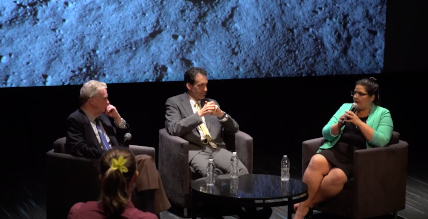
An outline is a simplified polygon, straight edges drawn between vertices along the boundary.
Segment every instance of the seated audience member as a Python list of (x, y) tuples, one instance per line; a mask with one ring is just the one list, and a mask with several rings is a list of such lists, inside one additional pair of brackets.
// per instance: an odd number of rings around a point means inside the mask
[[(108, 101), (107, 84), (95, 80), (91, 80), (83, 84), (80, 93), (81, 107), (71, 114), (66, 121), (66, 146), (72, 155), (82, 157), (99, 159), (103, 154), (113, 148), (122, 147), (125, 133), (129, 133), (129, 128), (127, 123), (119, 114), (117, 109)], [(136, 199), (141, 201), (136, 203), (138, 208), (142, 208), (142, 210), (158, 214), (162, 211), (170, 208), (170, 204), (165, 194), (161, 180), (152, 157), (147, 155), (136, 155), (137, 165), (137, 169), (140, 174), (137, 180), (137, 195)]]
[(100, 162), (100, 168), (101, 172), (100, 176), (101, 184), (101, 196), (99, 202), (91, 201), (84, 203), (76, 203), (70, 210), (68, 219), (157, 219), (158, 217), (152, 213), (142, 211), (135, 208), (131, 200), (132, 192), (136, 186), (136, 182), (139, 174), (136, 169), (137, 167), (136, 161), (134, 156), (127, 148), (115, 148), (117, 149), (112, 149), (102, 155)]
[(335, 196), (342, 190), (345, 183), (353, 177), (353, 165), (354, 151), (375, 147), (383, 147), (387, 145), (391, 139), (393, 128), (393, 122), (389, 110), (379, 106), (379, 86), (374, 78), (358, 80), (354, 89), (351, 93), (354, 101), (357, 105), (357, 112), (350, 111), (352, 104), (343, 104), (321, 131), (326, 142), (319, 149), (316, 155), (312, 157), (304, 174), (303, 180), (308, 186), (308, 191), (309, 195), (307, 200), (294, 206), (296, 213), (294, 219), (301, 219), (307, 214), (308, 210), (316, 204), (329, 199)]

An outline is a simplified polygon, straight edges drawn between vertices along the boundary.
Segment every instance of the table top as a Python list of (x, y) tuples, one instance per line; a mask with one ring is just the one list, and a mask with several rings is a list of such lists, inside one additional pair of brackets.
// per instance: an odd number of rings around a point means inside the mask
[(231, 178), (230, 175), (221, 175), (217, 177), (213, 186), (207, 186), (205, 177), (198, 179), (192, 182), (191, 187), (193, 192), (231, 198), (235, 198), (255, 200), (264, 200), (273, 199), (292, 198), (297, 197), (307, 193), (307, 185), (300, 180), (290, 178), (288, 181), (281, 181), (281, 177), (276, 175), (254, 174), (247, 174), (237, 177), (239, 178)]

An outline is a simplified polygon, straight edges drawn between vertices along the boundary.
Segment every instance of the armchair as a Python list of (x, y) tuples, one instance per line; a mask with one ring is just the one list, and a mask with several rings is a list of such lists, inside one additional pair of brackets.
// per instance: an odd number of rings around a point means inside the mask
[[(199, 177), (189, 165), (188, 158), (189, 146), (189, 142), (178, 136), (172, 136), (164, 129), (159, 129), (159, 160), (158, 165), (159, 171), (168, 199), (173, 206), (184, 209), (184, 216), (187, 217), (187, 210), (191, 207), (190, 192), (190, 186), (191, 182)], [(223, 130), (223, 138), (226, 144), (228, 150), (235, 151), (237, 152), (238, 157), (247, 168), (250, 174), (252, 173), (253, 167), (253, 141), (252, 137), (245, 133), (240, 131), (233, 133), (228, 133)]]
[[(66, 153), (65, 142), (65, 136), (55, 141), (53, 145), (53, 149), (46, 153), (47, 190), (47, 198), (46, 202), (47, 218), (66, 218), (70, 209), (75, 203), (80, 202), (94, 201), (98, 199), (100, 194), (99, 165), (99, 160), (76, 157)], [(155, 149), (150, 147), (130, 145), (130, 150), (136, 155), (144, 154), (149, 155), (155, 158)]]
[[(314, 208), (322, 212), (349, 218), (353, 218), (358, 219), (378, 216), (393, 213), (395, 217), (398, 211), (405, 208), (406, 183), (407, 167), (408, 143), (404, 141), (399, 140), (400, 136), (398, 132), (394, 132), (388, 146), (355, 151), (354, 156), (354, 177), (348, 180), (343, 189), (337, 196), (327, 201), (317, 204)], [(323, 138), (303, 141), (302, 156), (303, 175), (307, 167), (311, 158), (317, 151), (324, 142)]]

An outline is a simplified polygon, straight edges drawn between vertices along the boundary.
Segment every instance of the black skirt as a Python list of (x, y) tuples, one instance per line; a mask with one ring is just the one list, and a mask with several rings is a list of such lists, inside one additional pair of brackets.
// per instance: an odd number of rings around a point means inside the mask
[[(340, 138), (336, 144), (332, 148), (328, 149), (322, 150), (319, 154), (323, 155), (328, 161), (332, 167), (340, 168), (346, 175), (349, 181), (353, 177), (354, 155), (355, 150), (366, 149), (366, 140), (364, 136), (361, 132), (358, 127), (357, 127), (351, 123), (347, 123)], [(366, 118), (360, 118), (364, 123), (367, 119), (367, 116)]]

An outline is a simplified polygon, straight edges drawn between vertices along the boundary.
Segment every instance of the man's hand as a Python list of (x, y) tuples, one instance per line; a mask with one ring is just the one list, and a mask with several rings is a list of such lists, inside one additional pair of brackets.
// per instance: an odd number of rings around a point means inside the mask
[(110, 106), (107, 106), (105, 114), (110, 117), (111, 117), (115, 120), (116, 124), (120, 124), (122, 120), (117, 110), (113, 105), (108, 105)]
[(205, 101), (204, 107), (198, 111), (199, 116), (201, 117), (206, 115), (211, 114), (215, 111), (216, 107), (215, 103), (213, 102), (209, 102)]
[(223, 116), (224, 112), (220, 109), (218, 105), (214, 104), (216, 103), (212, 101), (207, 103), (213, 106), (215, 106), (215, 108), (211, 114), (212, 115), (214, 115), (220, 118)]

